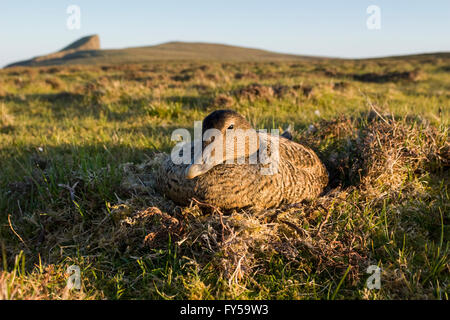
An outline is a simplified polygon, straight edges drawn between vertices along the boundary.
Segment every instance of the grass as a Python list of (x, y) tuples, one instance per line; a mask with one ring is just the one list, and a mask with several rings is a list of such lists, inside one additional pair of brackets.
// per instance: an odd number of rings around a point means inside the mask
[[(0, 298), (9, 299), (400, 299), (449, 299), (449, 151), (448, 126), (450, 115), (450, 58), (444, 55), (426, 56), (375, 60), (308, 60), (268, 62), (158, 62), (136, 65), (78, 66), (0, 69)], [(152, 173), (158, 166), (163, 152), (168, 153), (174, 144), (169, 137), (175, 128), (193, 128), (193, 123), (217, 108), (232, 108), (244, 114), (256, 128), (285, 128), (290, 123), (295, 130), (294, 139), (314, 148), (327, 166), (331, 181), (325, 195), (313, 202), (257, 212), (241, 211), (227, 213), (221, 222), (217, 211), (194, 201), (190, 207), (178, 207), (160, 195), (152, 182)], [(82, 290), (67, 290), (67, 268), (72, 265), (81, 267)], [(382, 268), (380, 290), (369, 290), (366, 285), (368, 265), (377, 265)], [(413, 71), (415, 76), (397, 76)]]

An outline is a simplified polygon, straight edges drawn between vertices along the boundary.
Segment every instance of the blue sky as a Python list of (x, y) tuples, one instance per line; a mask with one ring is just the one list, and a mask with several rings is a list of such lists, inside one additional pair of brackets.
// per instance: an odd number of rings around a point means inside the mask
[[(102, 48), (121, 48), (135, 46), (151, 45), (169, 41), (198, 41), (231, 44), (266, 49), (279, 52), (313, 55), (343, 57), (370, 57), (425, 52), (450, 51), (450, 1), (446, 0), (390, 0), (373, 1), (359, 0), (327, 1), (248, 0), (206, 1), (201, 0), (179, 1), (137, 1), (35, 0), (3, 0), (0, 4), (0, 66), (16, 61), (58, 50), (80, 37), (91, 34), (100, 34)], [(366, 25), (367, 15), (366, 8), (370, 5), (377, 5), (381, 10), (381, 30), (369, 30)], [(69, 16), (66, 12), (67, 7), (74, 4), (81, 8), (81, 30), (69, 30), (65, 24)]]

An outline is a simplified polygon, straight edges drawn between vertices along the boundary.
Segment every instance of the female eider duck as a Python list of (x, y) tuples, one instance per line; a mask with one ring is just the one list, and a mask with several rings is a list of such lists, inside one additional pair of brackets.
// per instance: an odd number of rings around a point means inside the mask
[[(259, 209), (275, 207), (285, 204), (291, 204), (318, 197), (328, 182), (328, 174), (323, 164), (314, 152), (310, 148), (294, 142), (282, 136), (273, 135), (253, 129), (243, 116), (231, 110), (217, 110), (208, 115), (203, 121), (202, 125), (203, 141), (188, 144), (194, 159), (190, 164), (175, 164), (169, 155), (163, 162), (157, 175), (156, 186), (165, 195), (180, 205), (187, 205), (193, 198), (225, 210), (243, 208), (252, 208)], [(194, 149), (196, 143), (199, 147), (196, 153)]]

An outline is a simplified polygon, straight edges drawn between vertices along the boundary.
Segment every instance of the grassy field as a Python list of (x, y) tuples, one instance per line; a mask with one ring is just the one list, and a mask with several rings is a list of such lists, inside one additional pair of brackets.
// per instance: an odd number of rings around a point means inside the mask
[[(450, 219), (449, 184), (450, 55), (425, 55), (424, 56), (355, 61), (318, 59), (270, 62), (154, 62), (140, 65), (15, 68), (0, 70), (0, 298), (13, 299), (430, 299), (449, 299), (449, 223)], [(284, 128), (291, 124), (295, 130), (294, 139), (310, 145), (326, 164), (330, 174), (330, 184), (325, 195), (313, 202), (258, 212), (241, 211), (225, 213), (222, 226), (217, 210), (195, 202), (189, 207), (178, 207), (158, 194), (158, 186), (152, 185), (152, 173), (159, 164), (162, 152), (169, 152), (175, 143), (169, 139), (174, 128), (192, 128), (194, 122), (218, 108), (230, 108), (243, 113), (256, 128)], [(81, 267), (82, 290), (67, 290), (67, 268), (72, 265)], [(381, 267), (381, 289), (366, 288), (367, 269), (371, 264)]]

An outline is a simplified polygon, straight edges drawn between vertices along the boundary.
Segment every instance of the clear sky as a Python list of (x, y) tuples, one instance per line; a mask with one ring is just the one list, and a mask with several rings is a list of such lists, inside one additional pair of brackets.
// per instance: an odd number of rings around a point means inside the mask
[[(60, 0), (1, 0), (0, 5), (0, 66), (13, 62), (58, 50), (80, 37), (91, 34), (100, 34), (102, 48), (119, 48), (149, 45), (170, 41), (195, 41), (221, 43), (266, 49), (278, 52), (339, 57), (370, 57), (425, 52), (450, 51), (450, 0), (344, 0), (338, 1), (312, 0), (306, 1), (270, 0), (225, 0), (144, 1)], [(78, 5), (81, 10), (80, 30), (69, 30), (66, 23), (69, 16), (66, 11), (69, 5)], [(381, 28), (377, 30), (368, 29), (366, 22), (370, 15), (365, 11), (369, 5), (377, 5), (380, 9)]]

